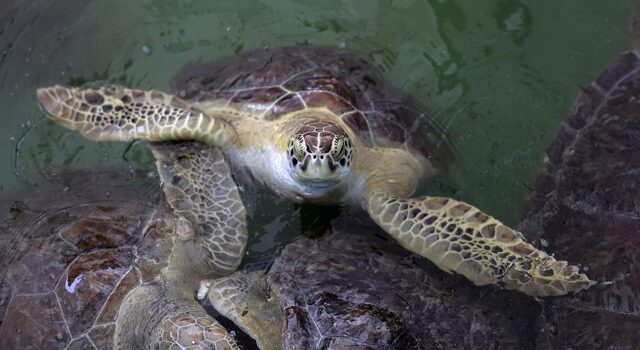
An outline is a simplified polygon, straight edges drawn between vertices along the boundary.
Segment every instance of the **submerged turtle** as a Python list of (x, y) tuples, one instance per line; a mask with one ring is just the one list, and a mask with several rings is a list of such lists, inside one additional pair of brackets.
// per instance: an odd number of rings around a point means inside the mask
[[(187, 65), (171, 82), (175, 95), (116, 87), (93, 89), (55, 87), (39, 89), (37, 95), (41, 104), (56, 122), (93, 140), (195, 141), (221, 148), (229, 161), (238, 169), (247, 169), (254, 177), (281, 195), (299, 202), (330, 204), (348, 204), (365, 209), (374, 221), (407, 249), (428, 259), (447, 272), (455, 271), (478, 285), (496, 284), (534, 296), (559, 295), (584, 289), (593, 283), (575, 267), (552, 257), (525, 242), (522, 235), (468, 204), (451, 199), (438, 197), (409, 198), (421, 180), (443, 168), (452, 156), (445, 132), (407, 97), (385, 83), (379, 71), (366, 61), (344, 50), (324, 47), (291, 47), (272, 50), (259, 50), (218, 62)], [(190, 197), (198, 201), (197, 191), (206, 191), (206, 181), (188, 185), (189, 180), (179, 179), (194, 190)], [(207, 168), (195, 169), (205, 176)]]
[(323, 237), (314, 239), (303, 237), (286, 246), (269, 269), (249, 272), (242, 271), (203, 284), (198, 294), (200, 299), (208, 299), (217, 310), (254, 338), (262, 350), (289, 349), (449, 349), (467, 348), (494, 349), (498, 348), (531, 349), (535, 343), (534, 316), (539, 307), (535, 301), (521, 294), (475, 288), (461, 278), (446, 278), (446, 274), (387, 239), (383, 232), (371, 222), (351, 216), (335, 219)]
[[(206, 145), (178, 143), (157, 143), (152, 146), (165, 187), (166, 198), (178, 215), (165, 206), (155, 191), (156, 182), (138, 176), (126, 179), (122, 172), (96, 170), (64, 173), (44, 185), (46, 191), (22, 195), (7, 212), (12, 213), (0, 223), (0, 320), (0, 349), (138, 349), (145, 348), (168, 349), (238, 349), (234, 338), (195, 301), (193, 294), (200, 280), (215, 275), (222, 276), (236, 269), (242, 257), (247, 237), (244, 221), (244, 208), (221, 152)], [(206, 191), (197, 191), (198, 199), (191, 198), (195, 190), (182, 184), (179, 178), (190, 178), (190, 185), (206, 182)], [(198, 171), (198, 177), (192, 177), (201, 166), (207, 171)], [(181, 216), (185, 211), (189, 221)]]
[(613, 59), (600, 74), (577, 98), (570, 113), (548, 150), (544, 171), (536, 182), (525, 220), (520, 227), (532, 237), (537, 237), (562, 254), (587, 261), (589, 270), (608, 281), (573, 298), (561, 298), (547, 302), (539, 341), (543, 348), (616, 349), (640, 349), (640, 208), (637, 203), (640, 196), (639, 174), (640, 166), (640, 14), (636, 13), (629, 29), (635, 47)]

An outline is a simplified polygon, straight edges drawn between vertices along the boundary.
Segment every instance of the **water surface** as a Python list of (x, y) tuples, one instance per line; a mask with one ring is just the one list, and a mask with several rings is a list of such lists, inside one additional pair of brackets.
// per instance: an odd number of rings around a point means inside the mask
[[(21, 185), (32, 185), (50, 169), (86, 165), (113, 165), (131, 169), (142, 168), (154, 172), (153, 159), (143, 144), (94, 143), (51, 123), (37, 105), (34, 92), (37, 87), (55, 84), (94, 86), (117, 84), (138, 88), (167, 90), (167, 81), (186, 61), (232, 55), (255, 48), (300, 44), (343, 45), (380, 65), (389, 80), (438, 113), (452, 134), (459, 157), (448, 173), (425, 185), (419, 192), (452, 196), (474, 204), (509, 224), (516, 225), (530, 185), (541, 168), (544, 151), (582, 86), (587, 85), (608, 61), (627, 48), (626, 24), (636, 2), (628, 0), (611, 3), (598, 0), (545, 1), (527, 2), (504, 0), (490, 1), (344, 0), (310, 1), (288, 0), (215, 1), (205, 0), (99, 0), (31, 1), (4, 0), (0, 5), (0, 189), (5, 192)], [(285, 202), (261, 188), (246, 188), (245, 198), (251, 224), (252, 240), (248, 255), (256, 256), (282, 246), (301, 230), (342, 211), (338, 209), (304, 208)]]

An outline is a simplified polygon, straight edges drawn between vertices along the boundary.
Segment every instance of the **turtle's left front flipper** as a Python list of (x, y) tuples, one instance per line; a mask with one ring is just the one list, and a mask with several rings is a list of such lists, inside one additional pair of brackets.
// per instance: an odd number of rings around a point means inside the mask
[(477, 285), (498, 284), (512, 290), (517, 290), (532, 296), (546, 296), (561, 295), (582, 290), (594, 284), (587, 276), (579, 272), (577, 267), (556, 259), (526, 242), (522, 235), (470, 205), (452, 199), (440, 197), (427, 197), (400, 199), (382, 192), (373, 192), (367, 200), (367, 208), (374, 221), (396, 239), (403, 247), (428, 259), (447, 272), (454, 271), (464, 276)]
[(194, 140), (217, 146), (221, 146), (233, 140), (235, 132), (225, 120), (208, 115), (190, 106), (180, 98), (156, 90), (147, 91), (131, 89), (116, 86), (97, 89), (68, 88), (60, 86), (37, 89), (38, 100), (55, 122), (69, 129), (77, 131), (89, 139), (97, 141), (122, 141), (145, 140), (149, 141)]

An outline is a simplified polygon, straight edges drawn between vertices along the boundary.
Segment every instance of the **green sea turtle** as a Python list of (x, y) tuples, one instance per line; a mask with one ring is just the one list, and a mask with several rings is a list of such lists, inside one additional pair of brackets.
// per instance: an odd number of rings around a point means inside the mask
[[(298, 202), (329, 204), (347, 204), (365, 209), (374, 221), (407, 249), (429, 259), (443, 270), (460, 273), (477, 285), (497, 284), (535, 296), (560, 295), (585, 289), (593, 283), (574, 266), (558, 260), (524, 241), (524, 236), (470, 205), (451, 199), (439, 197), (411, 197), (419, 182), (444, 167), (452, 156), (445, 132), (406, 96), (385, 83), (378, 69), (359, 57), (342, 49), (301, 46), (249, 52), (231, 60), (187, 65), (172, 81), (173, 96), (157, 91), (144, 91), (118, 87), (95, 89), (55, 87), (39, 89), (37, 93), (40, 103), (56, 122), (93, 140), (195, 141), (221, 148), (235, 169), (247, 170), (257, 179), (281, 195)], [(206, 190), (206, 183), (190, 184), (184, 179), (176, 179), (196, 192)]]
[(568, 349), (640, 349), (640, 184), (640, 15), (637, 11), (629, 26), (634, 49), (621, 54), (610, 62), (591, 84), (578, 95), (571, 111), (547, 151), (546, 164), (535, 185), (525, 218), (520, 226), (524, 232), (564, 255), (588, 261), (588, 270), (608, 281), (573, 298), (560, 298), (547, 302), (541, 325), (535, 328), (541, 330), (538, 341), (541, 348)]
[[(157, 179), (102, 169), (87, 171), (67, 171), (40, 186), (41, 191), (13, 195), (19, 200), (3, 201), (0, 230), (0, 349), (238, 349), (235, 339), (195, 301), (194, 292), (201, 279), (224, 275), (236, 269), (244, 252), (247, 236), (244, 220), (244, 209), (226, 163), (220, 151), (207, 145), (187, 143), (156, 143), (152, 145), (165, 186), (166, 198), (174, 210), (170, 210), (158, 194)], [(191, 199), (192, 190), (174, 179), (178, 177), (190, 178), (199, 167), (207, 167), (189, 184), (207, 183), (206, 191), (198, 190), (198, 199)], [(194, 208), (206, 207), (207, 211), (193, 217)], [(189, 221), (180, 214), (186, 210)]]
[(532, 349), (535, 342), (535, 314), (541, 309), (536, 301), (522, 294), (477, 288), (460, 278), (451, 277), (423, 259), (408, 252), (387, 237), (383, 231), (369, 220), (356, 214), (333, 220), (328, 229), (315, 230), (325, 234), (319, 238), (300, 237), (285, 247), (268, 269), (253, 271), (249, 269), (205, 283), (199, 293), (199, 298), (210, 300), (215, 309), (254, 338), (262, 350), (289, 349), (311, 350), (320, 349)]

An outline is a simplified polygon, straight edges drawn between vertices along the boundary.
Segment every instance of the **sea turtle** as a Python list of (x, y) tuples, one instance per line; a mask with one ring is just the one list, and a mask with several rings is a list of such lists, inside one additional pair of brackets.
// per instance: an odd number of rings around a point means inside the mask
[[(166, 198), (175, 211), (167, 207), (158, 194), (156, 179), (101, 169), (88, 171), (67, 171), (41, 186), (44, 190), (34, 194), (33, 190), (17, 196), (20, 200), (4, 203), (0, 227), (0, 349), (143, 349), (238, 349), (235, 339), (195, 301), (194, 293), (201, 279), (224, 275), (236, 269), (243, 254), (247, 236), (244, 220), (245, 211), (227, 165), (220, 151), (207, 145), (175, 142), (151, 144), (165, 188)], [(195, 192), (176, 178), (192, 179), (190, 184), (207, 183), (206, 191)], [(190, 178), (199, 167), (206, 167), (207, 172), (199, 172), (198, 177)], [(190, 215), (203, 206), (206, 210), (197, 216)], [(199, 199), (190, 198), (196, 192)]]
[[(453, 199), (438, 197), (410, 197), (420, 180), (443, 168), (451, 156), (445, 132), (408, 97), (385, 83), (379, 70), (365, 60), (345, 50), (331, 47), (299, 46), (248, 52), (226, 61), (189, 64), (172, 80), (173, 96), (157, 91), (144, 91), (118, 87), (106, 87), (98, 89), (54, 87), (37, 89), (38, 100), (54, 121), (93, 140), (136, 140), (159, 141), (191, 140), (221, 148), (234, 168), (245, 170), (279, 194), (298, 202), (329, 204), (347, 204), (365, 209), (374, 221), (407, 249), (429, 259), (443, 270), (460, 273), (477, 285), (497, 284), (535, 296), (560, 295), (585, 289), (593, 283), (574, 266), (558, 260), (524, 241), (523, 236), (472, 206)], [(199, 183), (193, 190), (206, 190), (205, 183)]]
[(548, 149), (544, 171), (536, 181), (525, 219), (520, 226), (524, 232), (564, 255), (588, 261), (588, 270), (608, 281), (573, 298), (561, 298), (547, 302), (542, 325), (535, 328), (542, 330), (538, 341), (542, 348), (605, 349), (640, 349), (640, 209), (638, 200), (640, 196), (639, 176), (640, 166), (640, 16), (636, 13), (629, 27), (634, 49), (623, 53), (611, 61), (595, 80), (578, 95), (570, 113)]
[(462, 278), (453, 278), (389, 240), (382, 230), (366, 218), (354, 214), (332, 220), (328, 228), (317, 230), (326, 233), (319, 238), (309, 238), (304, 235), (286, 246), (268, 270), (244, 270), (203, 284), (197, 297), (210, 300), (215, 309), (253, 337), (262, 350), (291, 349), (454, 349), (461, 348), (496, 349), (532, 349), (535, 342), (535, 315), (541, 309), (536, 301), (522, 294), (476, 288)]

